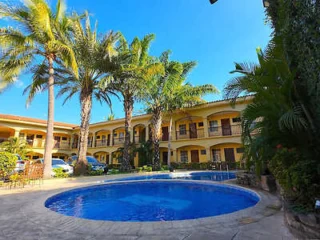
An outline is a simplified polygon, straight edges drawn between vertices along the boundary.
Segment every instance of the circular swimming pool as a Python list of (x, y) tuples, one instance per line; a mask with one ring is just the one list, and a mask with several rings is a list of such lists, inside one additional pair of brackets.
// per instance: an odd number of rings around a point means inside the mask
[(118, 179), (106, 180), (103, 182), (128, 181), (138, 180), (169, 179), (189, 180), (193, 180), (214, 181), (218, 181), (218, 182), (237, 178), (235, 172), (217, 171), (204, 171), (202, 172), (181, 172), (161, 174), (147, 175), (139, 176), (135, 176), (123, 178)]
[(71, 190), (52, 196), (45, 202), (45, 206), (51, 210), (65, 215), (94, 220), (125, 221), (137, 222), (156, 221), (164, 221), (183, 220), (200, 218), (220, 215), (233, 212), (253, 206), (259, 201), (259, 196), (251, 191), (232, 186), (220, 184), (208, 184), (191, 182), (175, 181), (140, 181), (132, 182), (107, 184)]

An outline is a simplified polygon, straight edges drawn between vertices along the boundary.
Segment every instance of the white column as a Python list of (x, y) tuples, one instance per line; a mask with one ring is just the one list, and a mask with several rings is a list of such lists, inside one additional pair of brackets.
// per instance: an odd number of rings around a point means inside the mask
[(146, 130), (145, 141), (147, 142), (149, 139), (149, 133), (150, 129), (149, 128), (149, 124), (147, 124), (145, 130), (146, 128), (145, 132)]
[(211, 161), (212, 160), (211, 155), (210, 148), (206, 148), (206, 158), (207, 162)]
[(203, 119), (204, 127), (204, 137), (207, 138), (209, 137), (208, 131), (209, 133), (208, 124), (208, 119), (206, 118)]
[(14, 136), (15, 138), (19, 138), (20, 132), (20, 130), (15, 130)]
[(110, 137), (110, 146), (111, 146), (115, 145), (113, 144), (114, 142), (114, 138), (113, 140), (114, 136), (113, 133), (114, 135), (114, 130), (111, 130)]
[(92, 147), (94, 148), (96, 144), (95, 145), (96, 139), (96, 132), (93, 132), (92, 143)]

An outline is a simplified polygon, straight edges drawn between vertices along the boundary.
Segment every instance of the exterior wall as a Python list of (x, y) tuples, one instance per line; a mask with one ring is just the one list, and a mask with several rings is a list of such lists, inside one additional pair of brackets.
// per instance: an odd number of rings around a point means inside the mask
[[(179, 112), (173, 115), (173, 122), (171, 138), (171, 162), (181, 162), (181, 151), (187, 151), (188, 162), (191, 162), (191, 156), (192, 152), (198, 151), (199, 155), (199, 162), (213, 161), (214, 157), (212, 153), (212, 149), (220, 149), (221, 161), (225, 161), (224, 148), (234, 148), (235, 161), (240, 161), (242, 154), (237, 152), (236, 149), (241, 147), (241, 130), (240, 123), (237, 119), (242, 111), (251, 100), (249, 97), (247, 100), (239, 99), (234, 108), (226, 101), (215, 102), (201, 105)], [(110, 164), (119, 164), (115, 152), (123, 146), (124, 138), (124, 119), (117, 119), (98, 123), (90, 124), (90, 132), (88, 140), (88, 149), (87, 154), (96, 157), (99, 161), (106, 162)], [(30, 158), (42, 157), (44, 153), (44, 147), (46, 131), (46, 125), (30, 121), (23, 121), (1, 118), (0, 116), (0, 142), (10, 136), (21, 137), (29, 141), (32, 148), (32, 153), (28, 154)], [(78, 153), (79, 126), (55, 126), (54, 131), (55, 143), (53, 151), (53, 156), (64, 158)], [(133, 117), (132, 121), (131, 136), (131, 141), (136, 143), (149, 140), (150, 124), (151, 115), (140, 115), (142, 116)], [(162, 132), (163, 137), (160, 143), (160, 158), (162, 163), (167, 162), (164, 158), (168, 143), (168, 133)], [(169, 127), (169, 118), (164, 115), (162, 127)], [(134, 165), (138, 167), (138, 153), (134, 159)], [(229, 122), (230, 127), (226, 131), (226, 127), (222, 122)], [(181, 130), (178, 126), (185, 124), (186, 128)], [(216, 121), (213, 126), (211, 121)]]

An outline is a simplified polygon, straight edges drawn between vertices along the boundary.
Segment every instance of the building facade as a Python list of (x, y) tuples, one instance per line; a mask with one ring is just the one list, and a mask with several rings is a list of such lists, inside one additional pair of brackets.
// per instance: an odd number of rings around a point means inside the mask
[[(241, 112), (251, 100), (252, 96), (245, 98), (239, 98), (235, 106), (231, 106), (229, 101), (218, 101), (203, 104), (177, 112), (173, 116), (173, 120), (171, 142), (171, 162), (198, 163), (211, 161), (232, 162), (237, 162), (241, 160), (243, 149), (241, 143), (241, 120), (240, 116)], [(119, 164), (115, 153), (119, 148), (123, 146), (125, 133), (124, 124), (124, 119), (117, 119), (115, 120), (107, 121), (90, 124), (90, 133), (88, 139), (88, 150), (87, 154), (95, 157), (102, 162), (112, 164)], [(43, 157), (46, 134), (46, 121), (37, 119), (0, 114), (0, 143), (11, 137), (19, 137), (25, 139), (29, 145), (31, 150), (27, 157), (31, 159), (35, 159)], [(54, 136), (53, 157), (57, 158), (66, 159), (72, 155), (76, 155), (78, 150), (79, 126), (71, 124), (55, 122), (54, 127)], [(133, 117), (132, 122), (131, 141), (137, 145), (151, 139), (151, 130), (150, 123), (151, 115), (147, 114)], [(162, 164), (166, 165), (168, 156), (169, 120), (164, 116), (160, 146), (160, 157)], [(139, 157), (137, 153), (134, 159), (134, 165), (139, 166)]]

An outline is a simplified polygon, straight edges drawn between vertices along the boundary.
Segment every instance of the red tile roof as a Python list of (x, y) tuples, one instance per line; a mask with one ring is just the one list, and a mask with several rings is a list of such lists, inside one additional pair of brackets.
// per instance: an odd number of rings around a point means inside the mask
[[(32, 118), (28, 117), (16, 116), (14, 115), (0, 114), (0, 119), (5, 119), (12, 120), (23, 121), (33, 123), (47, 124), (47, 121), (45, 120)], [(54, 126), (69, 127), (73, 128), (77, 126), (78, 125), (73, 124), (58, 122), (54, 122)]]

